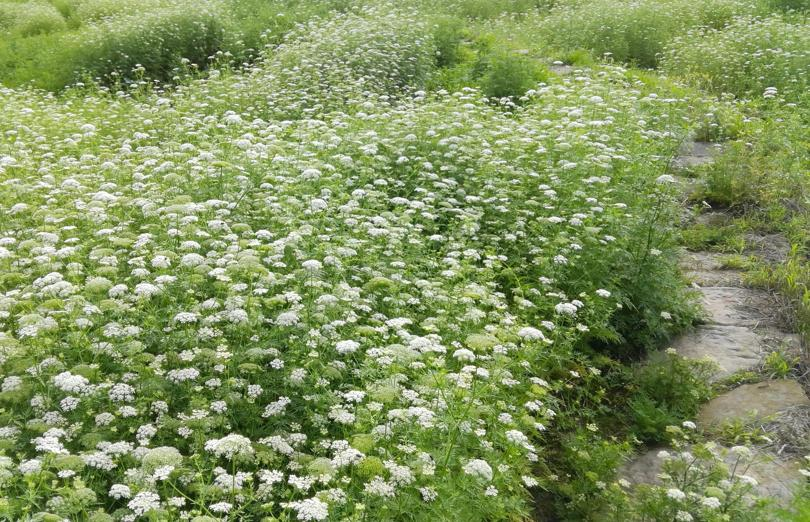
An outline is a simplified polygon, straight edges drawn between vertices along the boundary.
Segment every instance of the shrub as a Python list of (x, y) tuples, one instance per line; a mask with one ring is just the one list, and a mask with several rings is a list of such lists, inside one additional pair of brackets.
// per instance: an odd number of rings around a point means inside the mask
[(785, 223), (792, 211), (798, 217), (805, 215), (810, 189), (806, 174), (810, 146), (805, 139), (808, 118), (786, 112), (783, 108), (764, 120), (749, 122), (745, 133), (736, 140), (725, 144), (722, 153), (713, 164), (706, 167), (703, 183), (700, 189), (700, 197), (715, 205), (769, 213), (776, 222)]
[(10, 38), (31, 36), (58, 31), (66, 27), (66, 23), (59, 11), (47, 2), (34, 0), (26, 3), (0, 3), (0, 30), (4, 30)]
[(755, 489), (756, 481), (746, 474), (758, 456), (750, 447), (740, 445), (728, 449), (711, 442), (700, 442), (693, 432), (695, 424), (686, 422), (683, 427), (671, 426), (667, 428), (674, 449), (659, 452), (658, 457), (662, 462), (661, 485), (640, 484), (631, 495), (618, 484), (611, 486), (614, 495), (613, 514), (604, 520), (640, 522), (652, 520), (671, 520), (675, 521), (698, 520), (716, 522), (727, 520), (738, 522), (756, 522), (773, 519), (772, 501), (760, 495)]
[(458, 7), (458, 12), (461, 16), (480, 19), (488, 19), (496, 17), (505, 13), (514, 14), (524, 14), (534, 9), (547, 6), (550, 2), (547, 0), (501, 0), (497, 1), (487, 0), (462, 0)]
[(87, 76), (108, 82), (116, 78), (132, 78), (136, 65), (147, 77), (164, 80), (171, 79), (183, 58), (205, 67), (209, 57), (219, 50), (224, 34), (221, 13), (213, 3), (195, 4), (195, 9), (189, 9), (183, 5), (101, 21), (97, 24), (77, 30), (38, 36), (0, 45), (0, 73), (12, 84), (32, 82), (39, 87), (56, 91)]
[(648, 442), (660, 442), (667, 438), (666, 427), (672, 425), (678, 425), (682, 422), (694, 418), (700, 405), (711, 397), (711, 387), (708, 380), (716, 369), (713, 364), (702, 361), (694, 361), (680, 357), (672, 349), (662, 353), (657, 353), (646, 363), (637, 367), (632, 380), (635, 392), (629, 403), (635, 434), (640, 440)]
[(546, 71), (533, 60), (513, 51), (499, 50), (485, 57), (483, 61), (483, 74), (480, 80), (481, 89), (486, 96), (491, 98), (518, 97), (523, 95), (529, 90), (535, 87), (538, 82), (546, 79)]
[(768, 8), (786, 11), (804, 11), (810, 8), (810, 4), (808, 4), (807, 0), (764, 0)]
[(751, 97), (782, 98), (793, 102), (806, 95), (810, 81), (810, 24), (778, 15), (763, 18), (743, 17), (736, 19), (724, 29), (704, 28), (691, 30), (673, 39), (663, 54), (663, 67), (667, 72), (690, 78), (703, 87), (717, 93), (730, 93), (740, 97)]
[(208, 60), (219, 48), (224, 35), (222, 13), (216, 3), (195, 2), (195, 9), (183, 5), (117, 18), (89, 29), (80, 35), (74, 58), (78, 63), (73, 69), (97, 77), (103, 77), (115, 72), (126, 76), (139, 64), (150, 78), (169, 79), (182, 58), (204, 67)]
[(463, 54), (461, 46), (465, 33), (465, 26), (463, 21), (457, 18), (447, 17), (441, 17), (434, 22), (433, 31), (433, 36), (436, 48), (436, 62), (438, 67), (450, 67), (458, 64), (463, 58)]
[(147, 13), (156, 9), (170, 7), (172, 3), (168, 0), (139, 0), (135, 1), (129, 0), (74, 0), (71, 12), (78, 19), (83, 23), (94, 22), (109, 18), (132, 15), (140, 13)]
[[(293, 519), (316, 508), (319, 518), (387, 520), (527, 520), (531, 493), (542, 479), (585, 510), (626, 445), (600, 432), (601, 402), (612, 393), (599, 384), (593, 339), (609, 334), (611, 318), (626, 298), (616, 271), (634, 272), (627, 253), (647, 253), (648, 242), (635, 235), (650, 200), (636, 193), (651, 188), (645, 156), (665, 156), (677, 147), (690, 101), (641, 96), (622, 68), (609, 68), (537, 89), (519, 110), (506, 112), (485, 102), (478, 91), (431, 95), (414, 93), (435, 66), (435, 50), (426, 18), (386, 6), (361, 15), (347, 13), (304, 25), (252, 68), (190, 81), (179, 89), (133, 98), (73, 90), (62, 96), (1, 88), (2, 132), (16, 141), (0, 155), (3, 237), (0, 241), (3, 403), (0, 421), (2, 504), (12, 520), (26, 517), (32, 507), (69, 519), (101, 508), (121, 519), (149, 510), (154, 520), (194, 516), (197, 504), (244, 520)], [(572, 463), (540, 475), (539, 469), (558, 440), (570, 444)], [(144, 456), (160, 448), (160, 467)], [(662, 307), (679, 296), (659, 295)]]
[[(132, 69), (139, 64), (142, 77), (164, 81), (171, 79), (180, 60), (186, 58), (201, 67), (208, 65), (208, 57), (217, 53), (218, 63), (241, 64), (257, 57), (264, 46), (281, 43), (281, 37), (297, 24), (341, 6), (341, 2), (330, 0), (291, 0), (283, 2), (271, 2), (264, 0), (210, 0), (202, 2), (183, 0), (53, 0), (52, 4), (42, 3), (0, 3), (0, 28), (9, 27), (9, 37), (0, 39), (0, 80), (9, 85), (30, 83), (51, 90), (58, 90), (89, 75), (107, 83), (122, 78), (132, 79)], [(41, 22), (53, 19), (59, 23), (47, 29)]]
[(670, 39), (691, 27), (706, 25), (721, 27), (736, 15), (754, 12), (759, 8), (753, 0), (712, 0), (697, 4), (687, 0), (642, 0), (638, 1), (618, 0), (598, 0), (586, 3), (564, 4), (553, 9), (541, 27), (541, 35), (563, 52), (579, 48), (589, 49), (598, 57), (607, 56), (619, 62), (630, 62), (643, 67), (655, 67), (658, 63), (658, 56)]

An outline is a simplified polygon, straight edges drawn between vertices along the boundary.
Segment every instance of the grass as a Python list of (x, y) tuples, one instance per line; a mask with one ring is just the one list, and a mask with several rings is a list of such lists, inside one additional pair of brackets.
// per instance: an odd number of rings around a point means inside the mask
[(0, 28), (9, 19), (9, 31), (0, 41), (0, 81), (10, 86), (29, 85), (56, 92), (77, 82), (89, 80), (107, 85), (135, 81), (144, 76), (152, 80), (171, 82), (185, 69), (184, 62), (192, 62), (197, 70), (206, 68), (215, 60), (220, 63), (239, 64), (255, 59), (266, 46), (280, 43), (282, 36), (297, 24), (309, 18), (327, 13), (340, 3), (324, 1), (307, 1), (263, 2), (256, 0), (214, 0), (190, 3), (182, 1), (152, 0), (145, 2), (123, 2), (102, 0), (48, 4), (40, 2), (0, 4)]
[[(550, 520), (585, 520), (611, 516), (616, 520), (713, 519), (716, 501), (733, 521), (766, 520), (772, 511), (761, 501), (742, 503), (747, 483), (725, 471), (688, 422), (711, 393), (704, 366), (659, 350), (700, 315), (675, 262), (680, 245), (711, 246), (743, 255), (745, 234), (754, 225), (784, 232), (795, 246), (788, 263), (761, 270), (763, 281), (782, 290), (807, 315), (806, 219), (803, 172), (807, 166), (805, 99), (783, 86), (803, 81), (797, 66), (762, 69), (762, 84), (780, 80), (777, 96), (717, 96), (718, 68), (701, 73), (665, 54), (665, 72), (620, 68), (616, 60), (657, 67), (660, 49), (682, 49), (677, 32), (708, 24), (700, 38), (726, 32), (761, 48), (768, 38), (743, 35), (744, 24), (802, 24), (797, 14), (735, 18), (778, 7), (720, 0), (681, 13), (673, 1), (657, 12), (647, 3), (489, 1), (425, 2), (246, 1), (121, 3), (62, 0), (51, 4), (64, 23), (50, 32), (5, 38), (0, 51), (0, 97), (0, 230), (0, 520), (506, 520), (530, 520), (536, 503)], [(726, 142), (716, 165), (692, 174), (702, 183), (701, 199), (735, 212), (726, 225), (679, 229), (682, 198), (670, 179), (670, 160), (684, 141), (695, 135)], [(641, 441), (693, 445), (704, 472), (673, 459), (671, 483), (632, 497), (616, 477), (617, 467)], [(563, 31), (571, 14), (580, 28), (596, 28), (598, 7), (607, 9), (597, 40)], [(582, 69), (569, 77), (548, 72), (550, 61), (563, 58)], [(768, 357), (770, 372), (783, 376), (790, 361), (785, 354)], [(669, 488), (693, 494), (681, 504)], [(31, 80), (53, 92), (21, 86)]]
[(719, 93), (729, 93), (739, 97), (752, 97), (784, 100), (795, 103), (807, 97), (810, 63), (810, 41), (806, 19), (798, 16), (777, 15), (765, 17), (741, 17), (722, 28), (697, 28), (674, 38), (663, 54), (663, 69), (691, 77), (707, 89)]

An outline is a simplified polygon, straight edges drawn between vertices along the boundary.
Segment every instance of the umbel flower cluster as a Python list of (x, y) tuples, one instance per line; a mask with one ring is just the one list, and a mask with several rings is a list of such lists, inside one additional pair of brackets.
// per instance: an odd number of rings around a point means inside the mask
[(630, 302), (626, 287), (664, 248), (649, 228), (648, 208), (668, 208), (667, 180), (650, 174), (677, 146), (687, 101), (658, 97), (617, 67), (539, 85), (511, 112), (486, 101), (477, 91), (427, 93), (418, 90), (433, 53), (425, 21), (385, 4), (362, 15), (348, 14), (304, 26), (251, 70), (192, 82), (173, 92), (139, 97), (74, 94), (60, 99), (30, 91), (0, 90), (0, 398), (0, 516), (19, 521), (40, 514), (75, 520), (324, 520), (455, 519), (461, 512), (485, 521), (528, 512), (530, 489), (544, 479), (544, 445), (559, 419), (578, 408), (560, 397), (598, 374), (574, 348), (593, 336), (611, 336), (612, 318)]

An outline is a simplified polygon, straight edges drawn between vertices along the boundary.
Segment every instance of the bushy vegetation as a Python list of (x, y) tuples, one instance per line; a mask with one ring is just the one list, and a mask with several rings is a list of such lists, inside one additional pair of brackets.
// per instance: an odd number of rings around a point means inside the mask
[[(682, 200), (669, 164), (684, 140), (696, 134), (736, 139), (717, 166), (743, 159), (730, 187), (779, 163), (783, 175), (733, 190), (708, 168), (702, 195), (708, 202), (774, 210), (806, 164), (803, 116), (796, 115), (787, 89), (747, 104), (706, 98), (696, 89), (702, 75), (667, 56), (667, 72), (685, 83), (595, 60), (603, 49), (589, 43), (553, 41), (559, 51), (585, 65), (571, 77), (549, 71), (546, 42), (535, 42), (529, 27), (560, 27), (562, 13), (582, 13), (581, 27), (589, 27), (601, 2), (409, 2), (211, 0), (203, 4), (161, 0), (132, 4), (93, 0), (52, 2), (65, 26), (5, 39), (0, 50), (0, 72), (10, 85), (28, 79), (55, 91), (84, 78), (91, 83), (56, 94), (29, 88), (0, 88), (0, 295), (0, 520), (90, 520), (94, 521), (529, 520), (534, 515), (561, 520), (768, 520), (763, 503), (742, 501), (751, 483), (723, 465), (726, 454), (700, 440), (690, 419), (711, 393), (706, 364), (655, 351), (694, 321), (699, 311), (675, 263)], [(637, 18), (647, 33), (630, 34), (620, 24), (607, 31), (630, 62), (657, 64), (657, 50), (679, 29), (705, 24), (718, 28), (757, 4), (717, 0), (674, 18), (622, 3), (614, 12)], [(615, 469), (639, 443), (669, 440), (693, 450), (666, 457), (669, 483), (632, 494)], [(768, 83), (784, 69), (762, 71)]]
[(688, 361), (675, 354), (673, 349), (662, 354), (658, 354), (635, 369), (632, 381), (637, 388), (629, 402), (629, 406), (636, 435), (645, 442), (663, 442), (672, 437), (667, 430), (670, 426), (676, 426), (695, 417), (701, 404), (707, 401), (712, 395), (709, 379), (716, 370), (710, 361)]
[(696, 29), (674, 38), (664, 55), (664, 66), (666, 70), (693, 77), (705, 87), (717, 93), (729, 93), (742, 97), (784, 98), (795, 102), (801, 97), (806, 97), (810, 82), (810, 24), (804, 21), (776, 15), (764, 18), (737, 18), (724, 29), (706, 28)]
[(44, 1), (25, 3), (0, 3), (0, 29), (9, 37), (26, 37), (44, 33), (49, 33), (66, 28), (67, 24), (57, 9)]
[(298, 23), (341, 6), (340, 2), (325, 0), (270, 2), (255, 0), (208, 0), (200, 2), (181, 0), (150, 0), (143, 2), (124, 2), (105, 0), (74, 0), (49, 4), (38, 0), (27, 3), (0, 3), (0, 29), (7, 17), (11, 25), (7, 34), (0, 38), (0, 82), (14, 86), (30, 83), (39, 88), (58, 90), (77, 82), (89, 80), (109, 85), (145, 78), (171, 82), (180, 72), (189, 72), (185, 64), (193, 64), (197, 70), (206, 68), (214, 61), (223, 64), (238, 64), (255, 58), (266, 45), (279, 43), (284, 34)]
[(671, 39), (694, 27), (722, 27), (735, 16), (757, 11), (759, 7), (754, 0), (711, 0), (697, 3), (686, 0), (600, 0), (591, 2), (563, 3), (555, 7), (541, 23), (541, 35), (551, 44), (561, 50), (587, 49), (599, 57), (606, 56), (618, 62), (628, 62), (644, 67), (653, 67), (657, 65), (660, 54)]

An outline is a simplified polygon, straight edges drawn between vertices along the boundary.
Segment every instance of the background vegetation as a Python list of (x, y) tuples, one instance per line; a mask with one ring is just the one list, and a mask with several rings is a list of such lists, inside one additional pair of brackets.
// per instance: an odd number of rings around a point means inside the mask
[[(142, 0), (0, 0), (0, 143), (0, 376), (0, 519), (7, 520), (260, 520), (736, 520), (801, 519), (808, 509), (801, 496), (780, 515), (764, 500), (742, 501), (752, 488), (737, 480), (689, 421), (718, 388), (709, 383), (710, 366), (665, 352), (668, 341), (698, 320), (699, 309), (675, 262), (682, 243), (741, 254), (746, 231), (781, 232), (792, 245), (786, 264), (749, 266), (749, 282), (778, 290), (789, 299), (798, 332), (810, 333), (810, 170), (807, 3), (797, 0), (646, 0), (370, 1), (330, 0)], [(671, 160), (685, 140), (723, 142), (718, 161), (691, 173), (701, 180), (691, 197), (702, 206), (726, 209), (732, 221), (721, 230), (680, 229), (683, 196), (671, 177)], [(693, 448), (700, 473), (681, 457), (668, 461), (669, 483), (634, 495), (617, 479), (616, 470), (635, 447), (664, 442)]]

